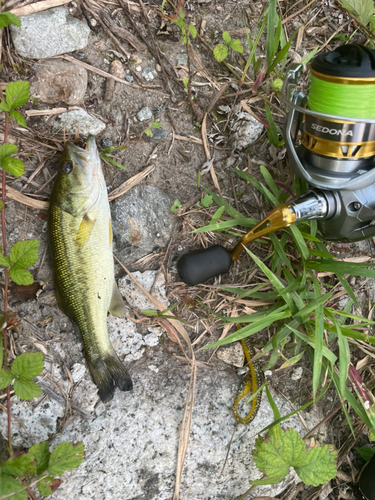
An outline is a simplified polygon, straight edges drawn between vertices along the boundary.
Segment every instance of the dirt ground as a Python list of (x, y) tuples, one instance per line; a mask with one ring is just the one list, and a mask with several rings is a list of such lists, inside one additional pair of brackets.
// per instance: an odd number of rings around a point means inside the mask
[[(260, 96), (260, 100), (250, 103), (253, 113), (265, 118), (263, 98), (270, 103), (275, 122), (282, 128), (285, 120), (285, 112), (277, 92), (271, 90), (273, 75), (254, 92), (251, 70), (242, 88), (245, 92), (238, 98), (234, 96), (240, 79), (215, 60), (210, 50), (198, 37), (192, 40), (192, 46), (206, 73), (193, 74), (194, 110), (190, 105), (182, 80), (188, 73), (187, 65), (178, 66), (177, 57), (186, 53), (180, 29), (160, 16), (160, 2), (156, 0), (145, 5), (153, 40), (139, 8), (132, 15), (140, 31), (153, 47), (157, 46), (163, 67), (150, 52), (137, 52), (124, 41), (118, 41), (132, 55), (132, 59), (122, 58), (126, 75), (132, 75), (136, 84), (145, 86), (140, 90), (117, 82), (112, 101), (104, 101), (106, 79), (90, 70), (88, 86), (82, 107), (89, 113), (105, 122), (107, 129), (96, 139), (101, 148), (124, 145), (126, 149), (115, 153), (116, 159), (127, 168), (122, 170), (105, 163), (103, 168), (109, 190), (114, 189), (148, 165), (156, 166), (145, 182), (159, 187), (183, 206), (177, 213), (178, 221), (169, 246), (156, 258), (150, 258), (132, 268), (136, 270), (165, 266), (170, 300), (175, 304), (201, 298), (189, 311), (179, 310), (193, 327), (190, 341), (197, 341), (197, 347), (209, 342), (222, 333), (215, 324), (202, 336), (205, 327), (213, 318), (205, 312), (203, 302), (213, 309), (221, 304), (222, 298), (208, 287), (202, 286), (191, 288), (181, 283), (176, 271), (176, 261), (184, 252), (215, 243), (231, 243), (217, 234), (191, 235), (192, 230), (207, 223), (216, 206), (205, 209), (195, 205), (205, 194), (198, 186), (198, 174), (208, 159), (202, 141), (208, 139), (209, 156), (214, 156), (214, 175), (202, 174), (200, 184), (216, 192), (246, 216), (261, 218), (269, 209), (255, 189), (234, 175), (230, 168), (237, 167), (257, 177), (260, 165), (266, 165), (278, 179), (280, 161), (287, 172), (288, 161), (282, 148), (277, 150), (269, 144), (265, 130), (255, 144), (242, 151), (234, 151), (233, 134), (226, 125), (227, 115), (220, 114), (219, 105), (233, 105), (243, 99)], [(365, 43), (368, 37), (334, 1), (291, 2), (286, 0), (277, 3), (284, 21), (283, 27), (287, 40), (300, 27), (288, 54), (288, 61), (302, 61), (312, 49), (331, 50), (350, 37), (352, 43)], [(28, 117), (28, 128), (26, 132), (13, 124), (10, 137), (20, 146), (20, 157), (26, 164), (26, 174), (17, 180), (9, 179), (9, 186), (39, 201), (48, 201), (64, 138), (62, 131), (56, 133), (53, 128), (56, 116)], [(261, 13), (269, 2), (254, 2), (222, 0), (190, 0), (184, 2), (187, 18), (211, 47), (220, 42), (223, 31), (228, 31), (233, 38), (239, 38), (244, 48), (244, 54), (230, 53), (227, 62), (237, 75), (241, 75), (249, 52), (243, 20), (250, 24), (249, 33), (254, 38)], [(31, 209), (13, 200), (8, 200), (6, 210), (6, 223), (8, 246), (22, 239), (41, 239), (40, 259), (32, 271), (53, 306), (32, 320), (41, 321), (48, 316), (56, 317), (64, 330), (64, 316), (57, 310), (53, 296), (53, 281), (47, 251), (47, 224), (45, 211)], [(363, 460), (352, 449), (350, 430), (342, 413), (338, 413), (327, 426), (328, 441), (343, 451), (343, 460), (338, 477), (323, 499), (357, 499), (359, 494), (352, 480), (363, 466)], [(92, 29), (87, 48), (70, 55), (94, 67), (108, 72), (112, 59), (118, 58), (119, 48), (97, 22)], [(287, 397), (296, 408), (311, 400), (311, 366), (305, 361), (302, 377), (296, 382), (291, 379), (292, 367), (278, 372), (278, 376), (272, 378), (273, 387)], [(38, 62), (23, 59), (15, 53), (8, 32), (4, 37), (2, 57), (2, 82), (32, 79)], [(139, 36), (116, 0), (90, 4), (97, 13), (103, 8), (120, 25)], [(246, 271), (249, 261), (245, 258), (228, 273), (210, 284), (242, 284), (252, 277)], [(374, 254), (374, 245), (371, 241), (358, 245), (337, 245), (331, 250), (345, 256)], [(372, 284), (357, 280), (364, 315), (371, 311), (374, 298)], [(157, 120), (168, 135), (162, 142), (155, 142), (144, 133), (145, 127)], [(310, 487), (302, 490), (296, 489), (279, 498), (317, 499), (320, 489)], [(334, 392), (330, 391), (319, 403), (327, 415), (340, 403)], [(73, 1), (68, 6), (72, 16), (84, 19), (84, 13), (92, 20), (92, 14)], [(139, 123), (134, 116), (146, 105), (153, 111), (153, 119)], [(21, 110), (47, 110), (53, 107), (35, 99)], [(261, 37), (256, 53), (265, 65), (265, 32)], [(141, 74), (145, 68), (156, 68), (157, 77), (149, 83)], [(10, 308), (17, 311), (21, 299), (14, 290), (10, 298)], [(259, 349), (268, 339), (269, 331), (256, 335), (255, 344)], [(202, 118), (213, 103), (207, 118), (207, 134), (202, 133)], [(224, 94), (214, 101), (225, 83), (230, 84)], [(366, 436), (361, 436), (355, 446), (368, 443)], [(166, 13), (173, 15), (172, 7), (166, 2)], [(354, 354), (354, 362), (365, 355), (359, 352)], [(251, 248), (253, 252), (261, 252), (256, 242)], [(198, 359), (205, 361), (208, 355), (200, 354)], [(165, 79), (163, 68), (171, 76)], [(36, 168), (39, 172), (29, 181)], [(191, 71), (199, 70), (192, 64)]]

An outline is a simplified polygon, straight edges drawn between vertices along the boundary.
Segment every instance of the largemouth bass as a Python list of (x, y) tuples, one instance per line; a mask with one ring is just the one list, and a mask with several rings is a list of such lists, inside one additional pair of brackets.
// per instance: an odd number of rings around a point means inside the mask
[(105, 181), (102, 171), (100, 159), (94, 137), (89, 137), (85, 150), (71, 143), (67, 143), (61, 160), (55, 185), (51, 196), (49, 212), (49, 233), (55, 279), (55, 292), (57, 301), (61, 309), (79, 328), (83, 339), (87, 364), (102, 401), (107, 402), (112, 399), (116, 385), (122, 391), (132, 390), (131, 378), (119, 359), (109, 339), (107, 329), (107, 311), (120, 318), (125, 316), (124, 303), (115, 281), (112, 248), (112, 239), (111, 216)]

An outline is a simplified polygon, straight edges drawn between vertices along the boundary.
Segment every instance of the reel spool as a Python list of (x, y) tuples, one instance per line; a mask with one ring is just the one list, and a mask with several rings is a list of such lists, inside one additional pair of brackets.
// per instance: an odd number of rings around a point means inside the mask
[(295, 174), (309, 185), (310, 190), (298, 199), (275, 208), (268, 216), (242, 238), (231, 252), (218, 245), (202, 251), (184, 255), (179, 261), (177, 266), (184, 283), (195, 285), (229, 270), (231, 262), (238, 259), (244, 245), (275, 230), (287, 227), (299, 220), (317, 219), (320, 232), (325, 240), (357, 241), (375, 235), (375, 51), (353, 44), (340, 47), (331, 52), (317, 56), (311, 63), (311, 85), (308, 99), (303, 93), (297, 91), (298, 81), (303, 69), (302, 65), (295, 64), (290, 67), (282, 89), (282, 98), (290, 109), (285, 130), (285, 145)]

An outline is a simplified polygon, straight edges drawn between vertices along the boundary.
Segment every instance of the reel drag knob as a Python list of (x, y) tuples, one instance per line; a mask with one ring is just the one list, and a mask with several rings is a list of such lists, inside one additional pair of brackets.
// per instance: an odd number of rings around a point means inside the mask
[(220, 245), (214, 245), (212, 247), (183, 255), (178, 261), (177, 266), (178, 271), (183, 281), (190, 286), (196, 285), (218, 275), (228, 272), (232, 263), (232, 257), (230, 252)]

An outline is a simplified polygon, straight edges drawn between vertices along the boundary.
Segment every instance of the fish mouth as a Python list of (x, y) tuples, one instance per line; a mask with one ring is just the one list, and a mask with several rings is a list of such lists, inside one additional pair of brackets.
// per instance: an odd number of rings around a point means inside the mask
[(84, 149), (71, 142), (67, 142), (65, 146), (65, 153), (62, 158), (70, 157), (73, 161), (77, 163), (84, 168), (88, 168), (100, 163), (100, 159), (99, 154), (94, 136), (89, 136), (86, 143), (86, 147)]

